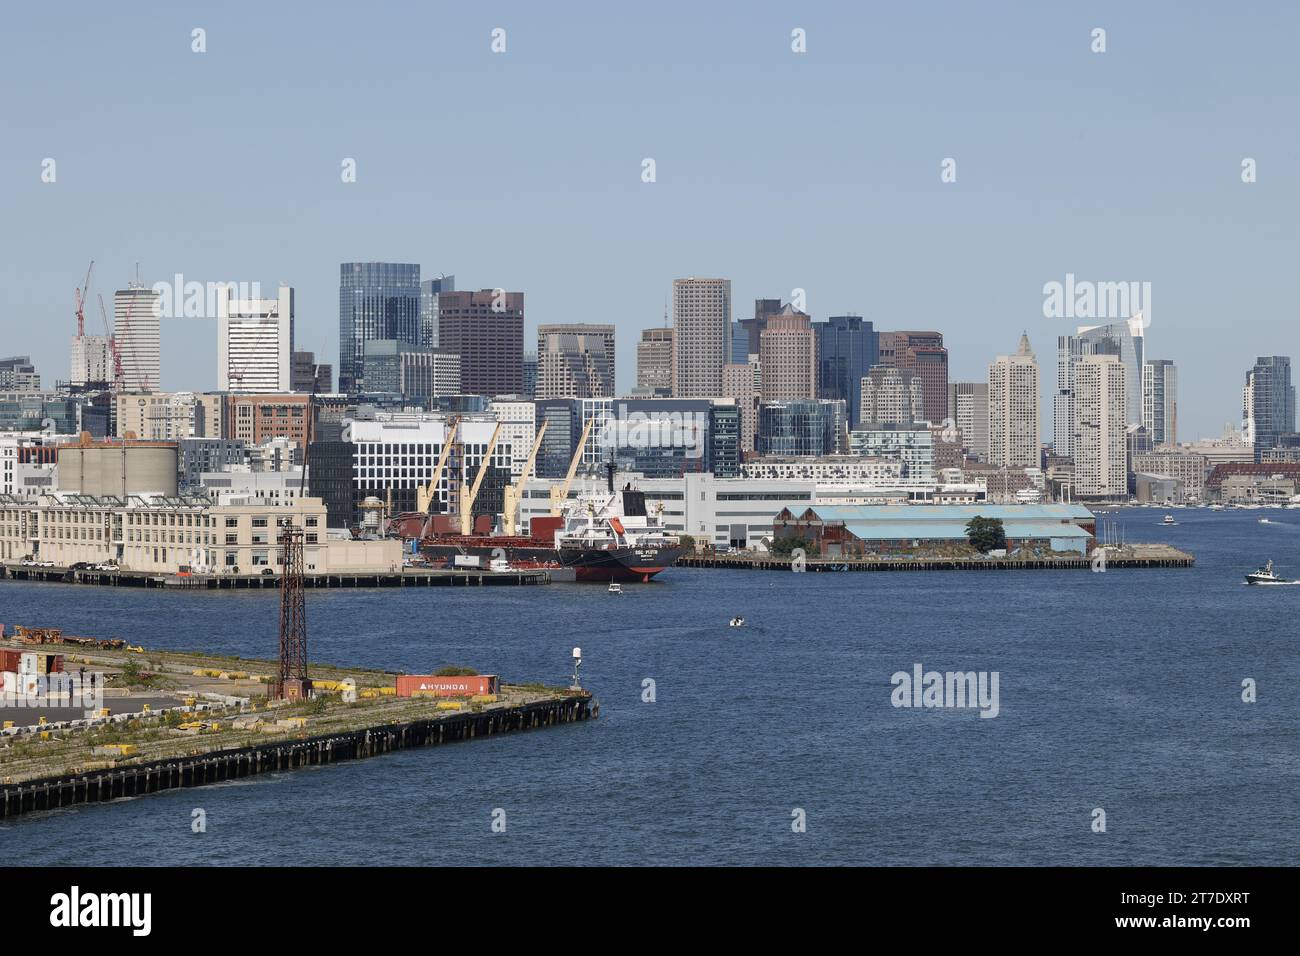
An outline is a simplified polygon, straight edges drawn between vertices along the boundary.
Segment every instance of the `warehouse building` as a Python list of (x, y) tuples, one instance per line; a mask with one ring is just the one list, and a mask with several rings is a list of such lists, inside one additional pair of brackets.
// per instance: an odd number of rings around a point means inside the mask
[(775, 538), (798, 538), (815, 543), (820, 556), (831, 557), (902, 552), (917, 549), (954, 547), (968, 544), (966, 525), (975, 516), (1002, 520), (1009, 552), (1024, 548), (1086, 554), (1095, 547), (1095, 518), (1087, 508), (1071, 504), (1040, 505), (975, 505), (869, 506), (817, 505), (801, 510), (783, 509), (773, 522)]

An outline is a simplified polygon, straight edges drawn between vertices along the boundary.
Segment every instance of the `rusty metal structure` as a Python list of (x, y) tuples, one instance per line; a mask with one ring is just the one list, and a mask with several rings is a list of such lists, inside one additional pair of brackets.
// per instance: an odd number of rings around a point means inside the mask
[(304, 545), (303, 531), (286, 522), (282, 528), (279, 540), (282, 561), (279, 648), (279, 669), (272, 696), (280, 699), (301, 700), (309, 696), (311, 683), (307, 675), (307, 631), (304, 586)]

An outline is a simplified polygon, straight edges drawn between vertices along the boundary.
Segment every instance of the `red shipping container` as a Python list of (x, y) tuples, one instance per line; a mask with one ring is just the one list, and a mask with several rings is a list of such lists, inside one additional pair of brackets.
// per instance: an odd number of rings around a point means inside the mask
[(0, 671), (9, 672), (18, 672), (20, 659), (22, 652), (18, 650), (0, 649)]
[(419, 675), (401, 675), (396, 678), (396, 695), (400, 697), (409, 697), (419, 691), (446, 697), (484, 695), (497, 693), (498, 677), (494, 675), (454, 676)]

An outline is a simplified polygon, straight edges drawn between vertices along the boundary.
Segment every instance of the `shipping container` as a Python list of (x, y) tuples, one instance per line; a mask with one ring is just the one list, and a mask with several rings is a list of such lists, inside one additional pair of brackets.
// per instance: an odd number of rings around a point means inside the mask
[(482, 567), (482, 560), (480, 555), (468, 555), (456, 554), (453, 559), (453, 566), (457, 568), (478, 568)]
[(0, 649), (0, 671), (9, 671), (16, 672), (19, 670), (20, 660), (22, 652), (17, 650), (7, 649)]
[(400, 697), (409, 697), (418, 691), (442, 697), (483, 695), (496, 694), (498, 687), (498, 677), (494, 675), (453, 676), (417, 675), (401, 675), (396, 678), (396, 695)]

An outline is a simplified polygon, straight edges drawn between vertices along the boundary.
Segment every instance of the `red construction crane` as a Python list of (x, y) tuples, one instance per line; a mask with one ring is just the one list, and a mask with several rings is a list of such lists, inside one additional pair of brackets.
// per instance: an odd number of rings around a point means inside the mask
[(98, 297), (101, 315), (108, 341), (108, 345), (113, 365), (113, 391), (119, 391), (123, 389), (124, 376), (123, 367), (114, 332), (109, 323), (102, 295), (99, 293)]

